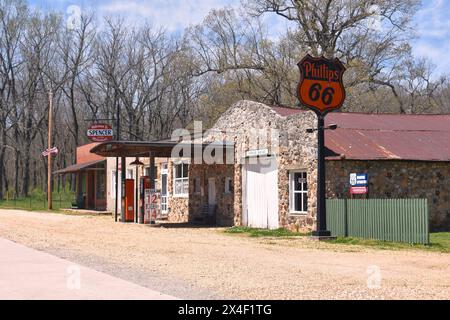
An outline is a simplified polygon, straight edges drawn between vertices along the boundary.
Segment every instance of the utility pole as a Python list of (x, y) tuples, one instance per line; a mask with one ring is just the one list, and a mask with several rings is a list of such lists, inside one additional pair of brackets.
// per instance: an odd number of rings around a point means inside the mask
[(48, 210), (52, 210), (52, 159), (52, 155), (50, 151), (52, 147), (52, 136), (53, 118), (52, 120), (53, 114), (53, 108), (52, 104), (53, 96), (51, 85), (48, 93), (49, 103), (48, 127), (48, 153), (47, 157), (48, 163), (48, 182), (47, 189)]

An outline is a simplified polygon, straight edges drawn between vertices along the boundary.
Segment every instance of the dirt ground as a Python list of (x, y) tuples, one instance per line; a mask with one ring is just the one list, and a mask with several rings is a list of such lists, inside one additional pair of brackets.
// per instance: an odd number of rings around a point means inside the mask
[(75, 262), (180, 298), (201, 299), (227, 298), (232, 299), (450, 299), (450, 254), (412, 250), (392, 251), (314, 242), (304, 239), (249, 238), (244, 236), (224, 234), (221, 228), (178, 228), (174, 227), (156, 228), (140, 225), (116, 223), (108, 216), (72, 216), (60, 214), (5, 210), (0, 210), (0, 236), (31, 247), (48, 252)]

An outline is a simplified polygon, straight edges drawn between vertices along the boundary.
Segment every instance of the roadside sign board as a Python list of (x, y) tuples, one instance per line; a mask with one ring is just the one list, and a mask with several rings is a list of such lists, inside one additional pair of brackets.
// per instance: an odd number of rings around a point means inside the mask
[(350, 193), (353, 194), (367, 194), (368, 192), (368, 187), (350, 187)]
[(349, 178), (350, 188), (350, 193), (353, 194), (367, 194), (368, 192), (368, 174), (366, 173), (351, 173)]
[(149, 223), (155, 223), (157, 218), (160, 216), (160, 193), (158, 190), (152, 189), (145, 189), (145, 195), (144, 202), (145, 206), (144, 215), (144, 223), (148, 224)]
[(267, 156), (269, 153), (269, 151), (266, 147), (265, 149), (261, 149), (249, 150), (245, 152), (246, 157), (250, 157)]
[(368, 174), (366, 173), (351, 173), (350, 176), (349, 183), (350, 181), (350, 186), (355, 187), (367, 187), (368, 185)]
[(107, 124), (103, 124), (97, 123), (98, 124), (93, 124), (88, 128), (87, 132), (87, 136), (91, 141), (96, 142), (104, 142), (109, 141), (113, 139), (113, 130), (111, 126)]
[(345, 91), (342, 78), (345, 71), (345, 67), (337, 58), (333, 59), (328, 59), (324, 57), (317, 58), (313, 57), (308, 54), (297, 64), (300, 70), (300, 80), (297, 91), (298, 97), (302, 104), (319, 114), (323, 114), (340, 108), (345, 100)]

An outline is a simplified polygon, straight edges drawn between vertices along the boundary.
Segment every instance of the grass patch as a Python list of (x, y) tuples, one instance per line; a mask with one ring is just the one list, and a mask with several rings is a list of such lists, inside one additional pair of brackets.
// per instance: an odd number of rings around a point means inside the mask
[[(418, 250), (447, 253), (450, 253), (450, 232), (430, 233), (430, 244), (428, 245), (393, 242), (372, 239), (368, 239), (349, 237), (339, 237), (335, 240), (328, 241), (325, 243), (353, 246), (361, 246), (384, 250)], [(310, 236), (310, 233), (293, 232), (283, 228), (273, 230), (253, 228), (241, 226), (239, 227), (234, 226), (226, 229), (224, 232), (230, 234), (239, 234), (251, 237), (285, 237), (306, 236)]]
[(433, 251), (446, 253), (450, 253), (450, 232), (442, 232), (438, 233), (430, 233), (430, 245), (414, 244), (384, 241), (371, 239), (367, 239), (348, 237), (339, 237), (335, 240), (328, 241), (329, 243), (336, 244), (365, 246), (374, 248), (379, 249), (390, 250), (413, 249), (429, 251)]
[[(6, 199), (0, 200), (0, 209), (17, 209), (35, 211), (43, 210), (47, 210), (47, 194), (38, 189), (30, 192), (30, 195), (27, 197), (23, 197), (17, 198), (9, 197)], [(69, 191), (62, 191), (61, 193), (53, 192), (52, 197), (52, 202), (53, 210), (57, 211), (61, 209), (70, 208), (72, 204), (74, 197), (74, 193)]]
[(287, 237), (302, 236), (306, 236), (310, 234), (305, 233), (293, 232), (288, 230), (284, 228), (280, 228), (272, 230), (246, 227), (239, 227), (235, 226), (235, 227), (226, 228), (225, 233), (234, 234), (241, 234), (246, 235), (252, 237)]

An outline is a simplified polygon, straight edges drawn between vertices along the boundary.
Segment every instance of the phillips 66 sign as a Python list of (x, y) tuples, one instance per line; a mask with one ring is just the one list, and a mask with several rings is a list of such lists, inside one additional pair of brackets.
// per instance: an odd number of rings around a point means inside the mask
[(345, 68), (339, 59), (328, 59), (323, 57), (315, 58), (307, 54), (298, 64), (301, 76), (298, 88), (298, 96), (301, 103), (318, 113), (323, 114), (341, 107), (345, 99), (345, 90), (343, 84), (342, 78)]

